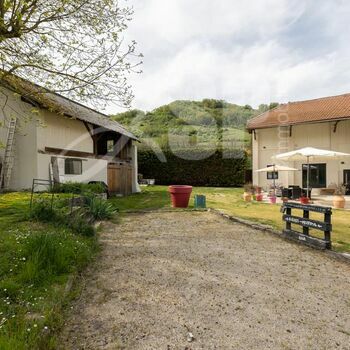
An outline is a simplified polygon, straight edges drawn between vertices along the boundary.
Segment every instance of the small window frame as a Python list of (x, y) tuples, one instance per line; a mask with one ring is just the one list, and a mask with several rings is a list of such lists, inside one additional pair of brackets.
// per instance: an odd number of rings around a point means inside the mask
[[(65, 158), (64, 163), (64, 164), (65, 175), (82, 175), (83, 171), (83, 163), (82, 159), (76, 158)], [(74, 166), (74, 162), (79, 162), (78, 165), (79, 163), (77, 170), (78, 168), (78, 171), (74, 171), (76, 170), (76, 167)]]
[[(273, 172), (267, 172), (267, 180), (278, 180), (279, 178), (279, 172), (277, 171)], [(271, 165), (267, 165), (267, 167), (271, 167), (274, 165), (269, 164)]]
[(107, 139), (106, 143), (107, 153), (107, 154), (111, 154), (114, 153), (115, 147), (115, 141), (112, 139)]

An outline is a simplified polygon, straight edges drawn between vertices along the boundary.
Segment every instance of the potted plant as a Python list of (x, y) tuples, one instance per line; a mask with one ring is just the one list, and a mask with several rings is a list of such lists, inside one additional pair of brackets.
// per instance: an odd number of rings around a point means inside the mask
[(300, 199), (300, 202), (305, 205), (309, 204), (309, 198), (304, 194), (303, 193)]
[(244, 185), (244, 192), (243, 197), (244, 201), (249, 202), (251, 202), (252, 198), (252, 191), (253, 193), (252, 185), (249, 183)]
[(334, 208), (339, 209), (344, 209), (346, 201), (344, 196), (346, 192), (346, 186), (343, 185), (343, 184), (337, 186), (334, 192), (333, 204)]
[(255, 190), (255, 200), (260, 202), (261, 200), (262, 202), (263, 198), (262, 187), (258, 186), (254, 186)]
[(269, 196), (269, 200), (271, 204), (276, 204), (277, 200), (277, 198), (275, 194), (274, 193), (270, 195)]

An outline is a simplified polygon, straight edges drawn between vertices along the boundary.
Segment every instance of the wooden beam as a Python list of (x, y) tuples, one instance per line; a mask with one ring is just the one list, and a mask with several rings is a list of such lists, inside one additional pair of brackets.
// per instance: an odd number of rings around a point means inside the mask
[(83, 121), (83, 123), (88, 132), (91, 137), (92, 139), (93, 137), (93, 127), (92, 129), (86, 121)]
[(59, 148), (45, 147), (45, 152), (48, 153), (57, 155), (73, 157), (86, 158), (95, 158), (95, 154), (87, 152), (83, 152), (74, 150), (62, 149)]
[(337, 127), (340, 121), (336, 121), (335, 125), (334, 123), (333, 133), (336, 133), (337, 129)]
[(98, 159), (102, 159), (107, 160), (113, 162), (113, 161), (122, 162), (129, 162), (133, 159), (130, 158), (122, 159), (109, 156), (100, 156), (93, 153), (77, 151), (75, 150), (60, 149), (60, 148), (45, 147), (45, 151), (40, 153), (55, 155), (58, 155), (64, 157), (72, 157), (83, 158)]

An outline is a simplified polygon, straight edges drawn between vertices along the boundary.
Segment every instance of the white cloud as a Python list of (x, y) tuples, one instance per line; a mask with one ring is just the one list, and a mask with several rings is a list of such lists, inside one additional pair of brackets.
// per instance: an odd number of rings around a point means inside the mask
[(130, 78), (136, 95), (133, 107), (149, 110), (177, 99), (189, 99), (216, 98), (235, 103), (257, 105), (263, 102), (297, 100), (335, 94), (350, 91), (350, 73), (349, 69), (350, 53), (348, 46), (347, 30), (350, 6), (345, 0), (336, 0), (331, 4), (326, 0), (306, 0), (302, 2), (294, 0), (220, 0), (216, 1), (208, 0), (129, 0), (135, 6), (135, 16), (128, 32), (128, 37), (138, 41), (140, 51), (145, 54), (144, 73)]

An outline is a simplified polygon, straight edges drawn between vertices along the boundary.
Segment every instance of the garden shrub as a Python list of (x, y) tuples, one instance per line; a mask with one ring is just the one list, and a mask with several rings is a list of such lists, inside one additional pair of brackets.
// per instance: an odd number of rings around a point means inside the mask
[(79, 213), (75, 213), (70, 217), (69, 222), (69, 227), (77, 234), (87, 237), (91, 237), (95, 236), (96, 232), (95, 228), (92, 224), (87, 215), (86, 215)]
[(105, 193), (106, 191), (106, 187), (101, 183), (96, 183), (90, 184), (78, 182), (66, 182), (68, 183), (56, 184), (53, 189), (55, 193), (71, 193), (75, 194), (92, 193)]
[(138, 159), (139, 163), (139, 172), (146, 178), (152, 178), (156, 179), (156, 183), (161, 185), (182, 184), (197, 186), (234, 187), (243, 186), (245, 178), (245, 171), (247, 167), (247, 157), (244, 151), (231, 151), (228, 158), (223, 156), (223, 152), (218, 150), (212, 155), (205, 157), (209, 154), (207, 150), (187, 150), (177, 151), (175, 156), (171, 150), (162, 150), (167, 161), (165, 163), (160, 161), (155, 153), (151, 150), (144, 149), (139, 151)]
[(51, 205), (50, 201), (46, 200), (41, 200), (35, 203), (34, 203), (31, 209), (30, 214), (30, 218), (37, 221), (46, 222), (55, 222), (60, 221), (60, 219), (58, 211), (52, 206)]
[(93, 195), (88, 195), (85, 197), (86, 203), (86, 207), (94, 219), (95, 220), (102, 220), (111, 219), (114, 215), (116, 212), (115, 208), (109, 203), (107, 201), (97, 197)]
[(51, 202), (47, 200), (43, 200), (36, 203), (34, 203), (30, 213), (30, 218), (33, 220), (70, 228), (74, 233), (87, 237), (91, 237), (95, 235), (96, 231), (92, 224), (95, 220), (93, 215), (88, 208), (81, 208), (76, 210), (71, 214), (68, 206), (61, 208), (62, 207), (51, 206)]

